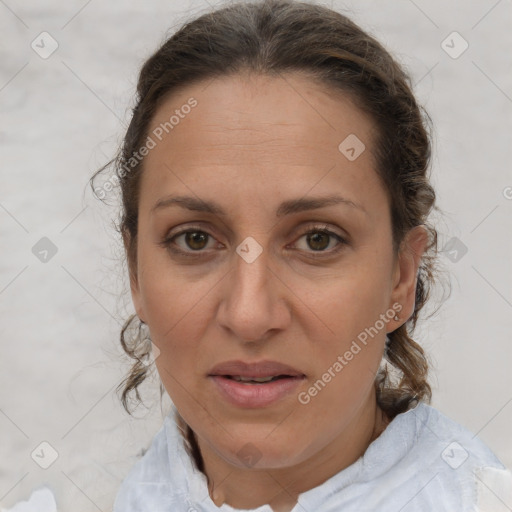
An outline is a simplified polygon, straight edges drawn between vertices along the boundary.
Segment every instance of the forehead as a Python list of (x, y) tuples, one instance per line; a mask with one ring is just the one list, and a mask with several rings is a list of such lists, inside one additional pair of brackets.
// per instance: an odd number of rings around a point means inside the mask
[[(277, 76), (247, 74), (218, 78), (189, 86), (170, 96), (160, 105), (150, 125), (148, 133), (156, 145), (145, 158), (142, 182), (143, 192), (140, 206), (148, 208), (164, 190), (171, 192), (177, 187), (185, 192), (187, 186), (201, 197), (222, 183), (224, 196), (233, 191), (238, 194), (245, 190), (260, 191), (264, 195), (282, 195), (285, 186), (291, 195), (303, 194), (314, 187), (327, 190), (337, 187), (355, 195), (379, 187), (372, 150), (375, 128), (371, 119), (353, 104), (349, 96), (321, 85), (306, 76), (296, 73), (290, 73)], [(353, 159), (353, 152), (346, 153), (347, 149), (356, 151), (357, 158)]]
[[(351, 134), (357, 135), (368, 143), (375, 124), (363, 111), (356, 107), (348, 93), (329, 88), (298, 72), (276, 76), (244, 73), (197, 83), (170, 95), (159, 107), (151, 122), (149, 131), (160, 130), (163, 144), (158, 145), (164, 147), (174, 141), (176, 146), (186, 143), (198, 145), (227, 136), (250, 142), (271, 142), (279, 136), (289, 145), (307, 149), (310, 154), (314, 153), (313, 144), (303, 144), (313, 140), (321, 151), (326, 147), (337, 150), (336, 142)], [(198, 103), (191, 109), (186, 105), (192, 98)]]

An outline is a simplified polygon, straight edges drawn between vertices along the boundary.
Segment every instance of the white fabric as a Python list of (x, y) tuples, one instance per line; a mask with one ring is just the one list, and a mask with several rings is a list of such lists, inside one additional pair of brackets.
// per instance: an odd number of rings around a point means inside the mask
[(508, 470), (504, 470), (491, 467), (484, 467), (476, 471), (477, 481), (477, 512), (510, 512), (512, 509), (512, 473)]
[[(468, 430), (429, 405), (420, 402), (416, 407), (395, 417), (382, 434), (370, 444), (363, 456), (319, 486), (301, 494), (292, 512), (403, 512), (495, 512), (496, 508), (489, 509), (489, 492), (493, 493), (494, 500), (511, 510), (512, 477), (510, 473), (486, 445)], [(145, 454), (133, 467), (122, 483), (116, 498), (113, 512), (233, 512), (237, 510), (225, 504), (218, 508), (209, 497), (206, 478), (194, 465), (185, 448), (182, 436), (175, 422), (174, 407)], [(273, 512), (269, 505), (263, 505), (252, 512)]]
[(57, 510), (54, 496), (51, 490), (46, 487), (34, 491), (28, 501), (20, 502), (10, 509), (0, 508), (0, 512), (57, 512)]
[[(358, 460), (319, 486), (301, 494), (292, 512), (433, 512), (510, 512), (512, 508), (512, 475), (485, 444), (469, 431), (430, 406), (420, 403), (414, 408), (396, 417)], [(122, 483), (115, 501), (113, 512), (234, 512), (238, 511), (226, 504), (218, 508), (209, 497), (205, 476), (195, 468), (185, 449), (182, 437), (174, 420), (175, 412), (173, 408), (145, 454), (133, 467)], [(0, 507), (0, 512), (57, 512), (54, 496), (47, 487), (34, 492), (28, 501), (21, 502), (9, 510)], [(251, 512), (273, 512), (269, 505), (264, 505)]]

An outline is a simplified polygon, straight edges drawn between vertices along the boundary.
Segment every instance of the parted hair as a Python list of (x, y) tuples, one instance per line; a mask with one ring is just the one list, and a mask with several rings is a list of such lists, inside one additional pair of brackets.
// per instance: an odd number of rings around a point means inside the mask
[[(390, 419), (420, 401), (430, 403), (432, 394), (428, 379), (429, 361), (422, 347), (412, 337), (419, 316), (439, 275), (438, 262), (438, 233), (428, 219), (432, 210), (437, 209), (435, 192), (429, 181), (432, 138), (430, 118), (413, 94), (411, 79), (403, 68), (378, 41), (343, 14), (323, 6), (294, 0), (264, 0), (251, 3), (226, 4), (185, 23), (146, 60), (139, 73), (135, 106), (123, 143), (117, 155), (91, 178), (92, 189), (96, 176), (108, 167), (113, 166), (119, 181), (122, 202), (119, 229), (131, 273), (136, 269), (138, 210), (140, 183), (144, 160), (125, 172), (127, 164), (148, 137), (150, 123), (163, 100), (171, 93), (195, 83), (248, 71), (273, 76), (283, 75), (287, 72), (302, 72), (327, 88), (342, 92), (375, 123), (376, 133), (373, 149), (376, 160), (376, 170), (388, 194), (392, 226), (393, 250), (397, 255), (407, 232), (417, 225), (424, 225), (428, 231), (429, 241), (418, 270), (414, 312), (402, 325), (388, 335), (383, 362), (375, 380), (377, 402)], [(134, 363), (131, 370), (118, 388), (124, 408), (131, 414), (128, 399), (134, 392), (137, 401), (141, 402), (138, 387), (145, 379), (149, 370), (147, 360), (151, 346), (142, 334), (142, 326), (136, 315), (131, 315), (125, 322), (120, 335), (121, 346)]]

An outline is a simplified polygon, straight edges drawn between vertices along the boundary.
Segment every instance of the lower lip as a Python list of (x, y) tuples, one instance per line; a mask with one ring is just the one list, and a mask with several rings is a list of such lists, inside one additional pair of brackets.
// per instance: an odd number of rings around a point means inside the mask
[(268, 406), (282, 399), (295, 391), (305, 378), (304, 376), (298, 377), (290, 377), (278, 379), (267, 383), (255, 384), (247, 384), (221, 376), (210, 376), (223, 397), (230, 403), (239, 407), (253, 408)]

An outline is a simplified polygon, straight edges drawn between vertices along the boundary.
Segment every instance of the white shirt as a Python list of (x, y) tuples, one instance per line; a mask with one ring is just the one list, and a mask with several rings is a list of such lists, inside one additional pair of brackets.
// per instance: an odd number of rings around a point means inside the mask
[[(359, 459), (320, 485), (301, 494), (292, 512), (443, 512), (504, 512), (512, 510), (512, 475), (486, 445), (468, 430), (425, 403), (419, 403), (416, 407), (396, 416), (377, 439), (373, 441)], [(186, 451), (183, 438), (175, 422), (173, 408), (145, 454), (133, 467), (122, 483), (117, 495), (113, 512), (233, 512), (237, 510), (226, 504), (218, 508), (208, 495), (206, 476), (195, 468), (193, 461)], [(269, 505), (262, 505), (251, 512), (273, 512)]]
[[(301, 494), (292, 512), (510, 512), (512, 508), (512, 475), (485, 444), (464, 427), (451, 420), (436, 409), (420, 402), (416, 407), (395, 417), (380, 436), (371, 443), (359, 459), (320, 485)], [(195, 466), (185, 449), (183, 438), (174, 420), (175, 411), (173, 407), (146, 453), (132, 468), (119, 489), (112, 512), (234, 512), (238, 511), (226, 504), (218, 508), (209, 497), (206, 478)], [(57, 512), (52, 490), (46, 488), (34, 492), (29, 501), (20, 503), (8, 511), (0, 507), (0, 512)], [(269, 505), (264, 505), (251, 512), (273, 512)]]

